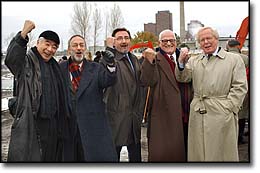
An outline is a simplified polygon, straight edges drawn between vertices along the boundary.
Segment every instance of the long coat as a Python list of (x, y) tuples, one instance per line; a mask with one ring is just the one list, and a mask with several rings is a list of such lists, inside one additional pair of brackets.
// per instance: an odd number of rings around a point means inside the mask
[(105, 113), (105, 105), (103, 101), (103, 89), (111, 85), (115, 82), (116, 78), (116, 74), (108, 72), (108, 70), (101, 65), (95, 62), (91, 62), (84, 59), (83, 62), (83, 69), (79, 86), (78, 90), (76, 93), (76, 109), (74, 113), (73, 110), (73, 101), (72, 95), (73, 91), (69, 72), (68, 67), (69, 64), (68, 61), (61, 63), (61, 67), (66, 79), (67, 91), (70, 93), (69, 96), (70, 109), (73, 113), (76, 118), (76, 122), (79, 129), (85, 160), (87, 162), (114, 162), (118, 160), (109, 124), (107, 116)]
[(169, 64), (163, 55), (159, 52), (156, 56), (156, 60), (155, 64), (151, 64), (145, 59), (142, 65), (142, 69), (141, 78), (142, 82), (147, 86), (151, 86), (151, 98), (150, 127), (150, 131), (148, 141), (148, 160), (151, 162), (181, 162), (185, 161), (184, 137), (183, 135), (182, 112), (180, 91), (176, 80)]
[[(13, 124), (12, 123), (11, 135), (8, 154), (8, 162), (37, 162), (41, 161), (40, 147), (36, 136), (35, 119), (39, 106), (41, 93), (42, 91), (40, 78), (41, 76), (39, 61), (32, 51), (33, 50), (29, 50), (28, 54), (26, 54), (26, 47), (27, 41), (21, 37), (19, 32), (11, 42), (8, 48), (5, 63), (12, 73), (17, 79), (19, 84), (18, 87), (19, 87), (18, 91), (16, 115)], [(35, 111), (33, 111), (33, 102), (36, 103), (34, 106)]]
[[(64, 95), (58, 98), (59, 104), (64, 105), (59, 111), (59, 115), (56, 117), (57, 121), (51, 118), (48, 119), (40, 117), (38, 113), (40, 106), (42, 91), (42, 86), (45, 81), (41, 80), (42, 76), (38, 57), (32, 49), (26, 52), (28, 39), (21, 38), (20, 31), (12, 40), (8, 48), (5, 62), (8, 67), (17, 80), (17, 106), (14, 121), (12, 125), (8, 156), (8, 162), (29, 162), (52, 161), (63, 161), (61, 157), (62, 155), (63, 145), (65, 133), (63, 132), (65, 121), (69, 117), (67, 109), (65, 89), (62, 85), (64, 83), (60, 68), (54, 57), (49, 60), (52, 64), (52, 70), (55, 72), (56, 78), (61, 86), (59, 87), (60, 95)], [(47, 150), (46, 152), (42, 144), (45, 139), (41, 135), (40, 130), (47, 130), (50, 132), (58, 130), (61, 130), (58, 135), (53, 137), (59, 141), (59, 142), (54, 145), (60, 144), (54, 152)], [(53, 160), (46, 160), (43, 155), (45, 155), (40, 151), (45, 151), (47, 156), (53, 156)], [(51, 123), (44, 123), (47, 122), (54, 122), (52, 128), (48, 129)], [(42, 123), (47, 126), (42, 127)], [(52, 137), (47, 139), (53, 139)]]
[(227, 52), (222, 49), (220, 49), (216, 56), (212, 56), (209, 60), (202, 55), (190, 59), (187, 63), (183, 71), (180, 71), (177, 67), (175, 70), (177, 80), (184, 82), (190, 81), (192, 78), (194, 90), (194, 98), (191, 104), (189, 124), (188, 145), (188, 161), (238, 161), (238, 148), (237, 144), (238, 130), (238, 112), (247, 91), (247, 83), (245, 66), (241, 58), (237, 55)]
[(144, 101), (143, 94), (144, 90), (140, 83), (140, 71), (141, 67), (136, 56), (130, 53), (128, 55), (131, 59), (132, 62), (135, 69), (133, 74), (130, 64), (124, 55), (115, 50), (113, 50), (115, 54), (115, 58), (117, 70), (117, 80), (115, 84), (107, 89), (105, 93), (105, 97), (106, 109), (109, 119), (112, 130), (113, 138), (115, 142), (116, 146), (126, 146), (130, 144), (135, 144), (140, 143), (141, 137), (141, 130), (142, 114), (144, 106)]

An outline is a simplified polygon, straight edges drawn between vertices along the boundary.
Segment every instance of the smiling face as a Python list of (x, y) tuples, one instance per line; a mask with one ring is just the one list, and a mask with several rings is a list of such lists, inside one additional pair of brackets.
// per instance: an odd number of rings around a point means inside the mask
[(69, 43), (68, 52), (74, 62), (78, 63), (78, 64), (82, 62), (84, 58), (85, 54), (86, 48), (85, 42), (83, 38), (79, 36), (76, 36), (72, 38)]
[(218, 37), (214, 32), (212, 29), (208, 28), (202, 30), (200, 30), (198, 34), (198, 41), (202, 50), (203, 50), (205, 54), (210, 54), (214, 53), (218, 46)]
[(170, 54), (170, 55), (174, 53), (176, 49), (176, 39), (174, 33), (170, 30), (164, 30), (164, 32), (163, 30), (159, 36), (159, 45), (162, 50), (168, 54)]
[(122, 53), (127, 53), (129, 51), (130, 47), (130, 36), (127, 31), (119, 31), (115, 34), (114, 45), (116, 50)]
[(42, 37), (40, 37), (37, 42), (37, 50), (42, 57), (45, 62), (47, 62), (53, 57), (56, 52), (58, 48), (58, 45), (53, 41), (46, 39)]

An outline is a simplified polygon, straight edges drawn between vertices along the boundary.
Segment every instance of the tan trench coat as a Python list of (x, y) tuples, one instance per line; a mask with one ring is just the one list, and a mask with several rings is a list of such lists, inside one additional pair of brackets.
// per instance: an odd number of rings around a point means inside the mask
[(176, 77), (178, 81), (189, 82), (192, 78), (194, 90), (194, 98), (191, 104), (189, 125), (188, 144), (188, 161), (239, 161), (238, 154), (237, 138), (238, 136), (238, 112), (247, 91), (247, 83), (245, 66), (241, 58), (237, 55), (225, 51), (221, 49), (216, 56), (211, 57), (209, 60), (202, 55), (190, 59), (187, 63), (184, 70), (180, 72), (179, 68), (175, 68)]

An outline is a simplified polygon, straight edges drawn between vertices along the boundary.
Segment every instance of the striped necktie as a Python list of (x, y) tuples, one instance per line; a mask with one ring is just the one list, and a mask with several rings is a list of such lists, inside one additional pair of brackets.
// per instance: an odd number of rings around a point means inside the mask
[(72, 81), (73, 91), (76, 92), (79, 86), (80, 81), (81, 77), (80, 65), (79, 67), (79, 65), (75, 63), (71, 63), (69, 66), (69, 70), (72, 76)]

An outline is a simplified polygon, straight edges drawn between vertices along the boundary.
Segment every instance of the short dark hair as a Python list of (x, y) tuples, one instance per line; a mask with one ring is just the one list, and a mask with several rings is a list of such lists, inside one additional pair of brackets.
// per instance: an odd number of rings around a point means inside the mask
[(188, 50), (190, 50), (190, 48), (187, 44), (183, 43), (182, 42), (179, 46), (179, 48), (182, 48), (187, 47)]
[(122, 31), (126, 31), (128, 34), (131, 40), (131, 36), (130, 31), (125, 28), (116, 28), (112, 33), (112, 37), (115, 37), (116, 33)]
[(63, 60), (67, 60), (67, 56), (63, 55), (65, 56), (62, 56), (62, 58)]
[(236, 39), (231, 39), (229, 40), (228, 41), (228, 46), (233, 47), (235, 46), (239, 46), (240, 44), (240, 42)]
[(100, 51), (96, 51), (95, 55), (98, 56), (102, 55), (101, 54), (101, 52)]

